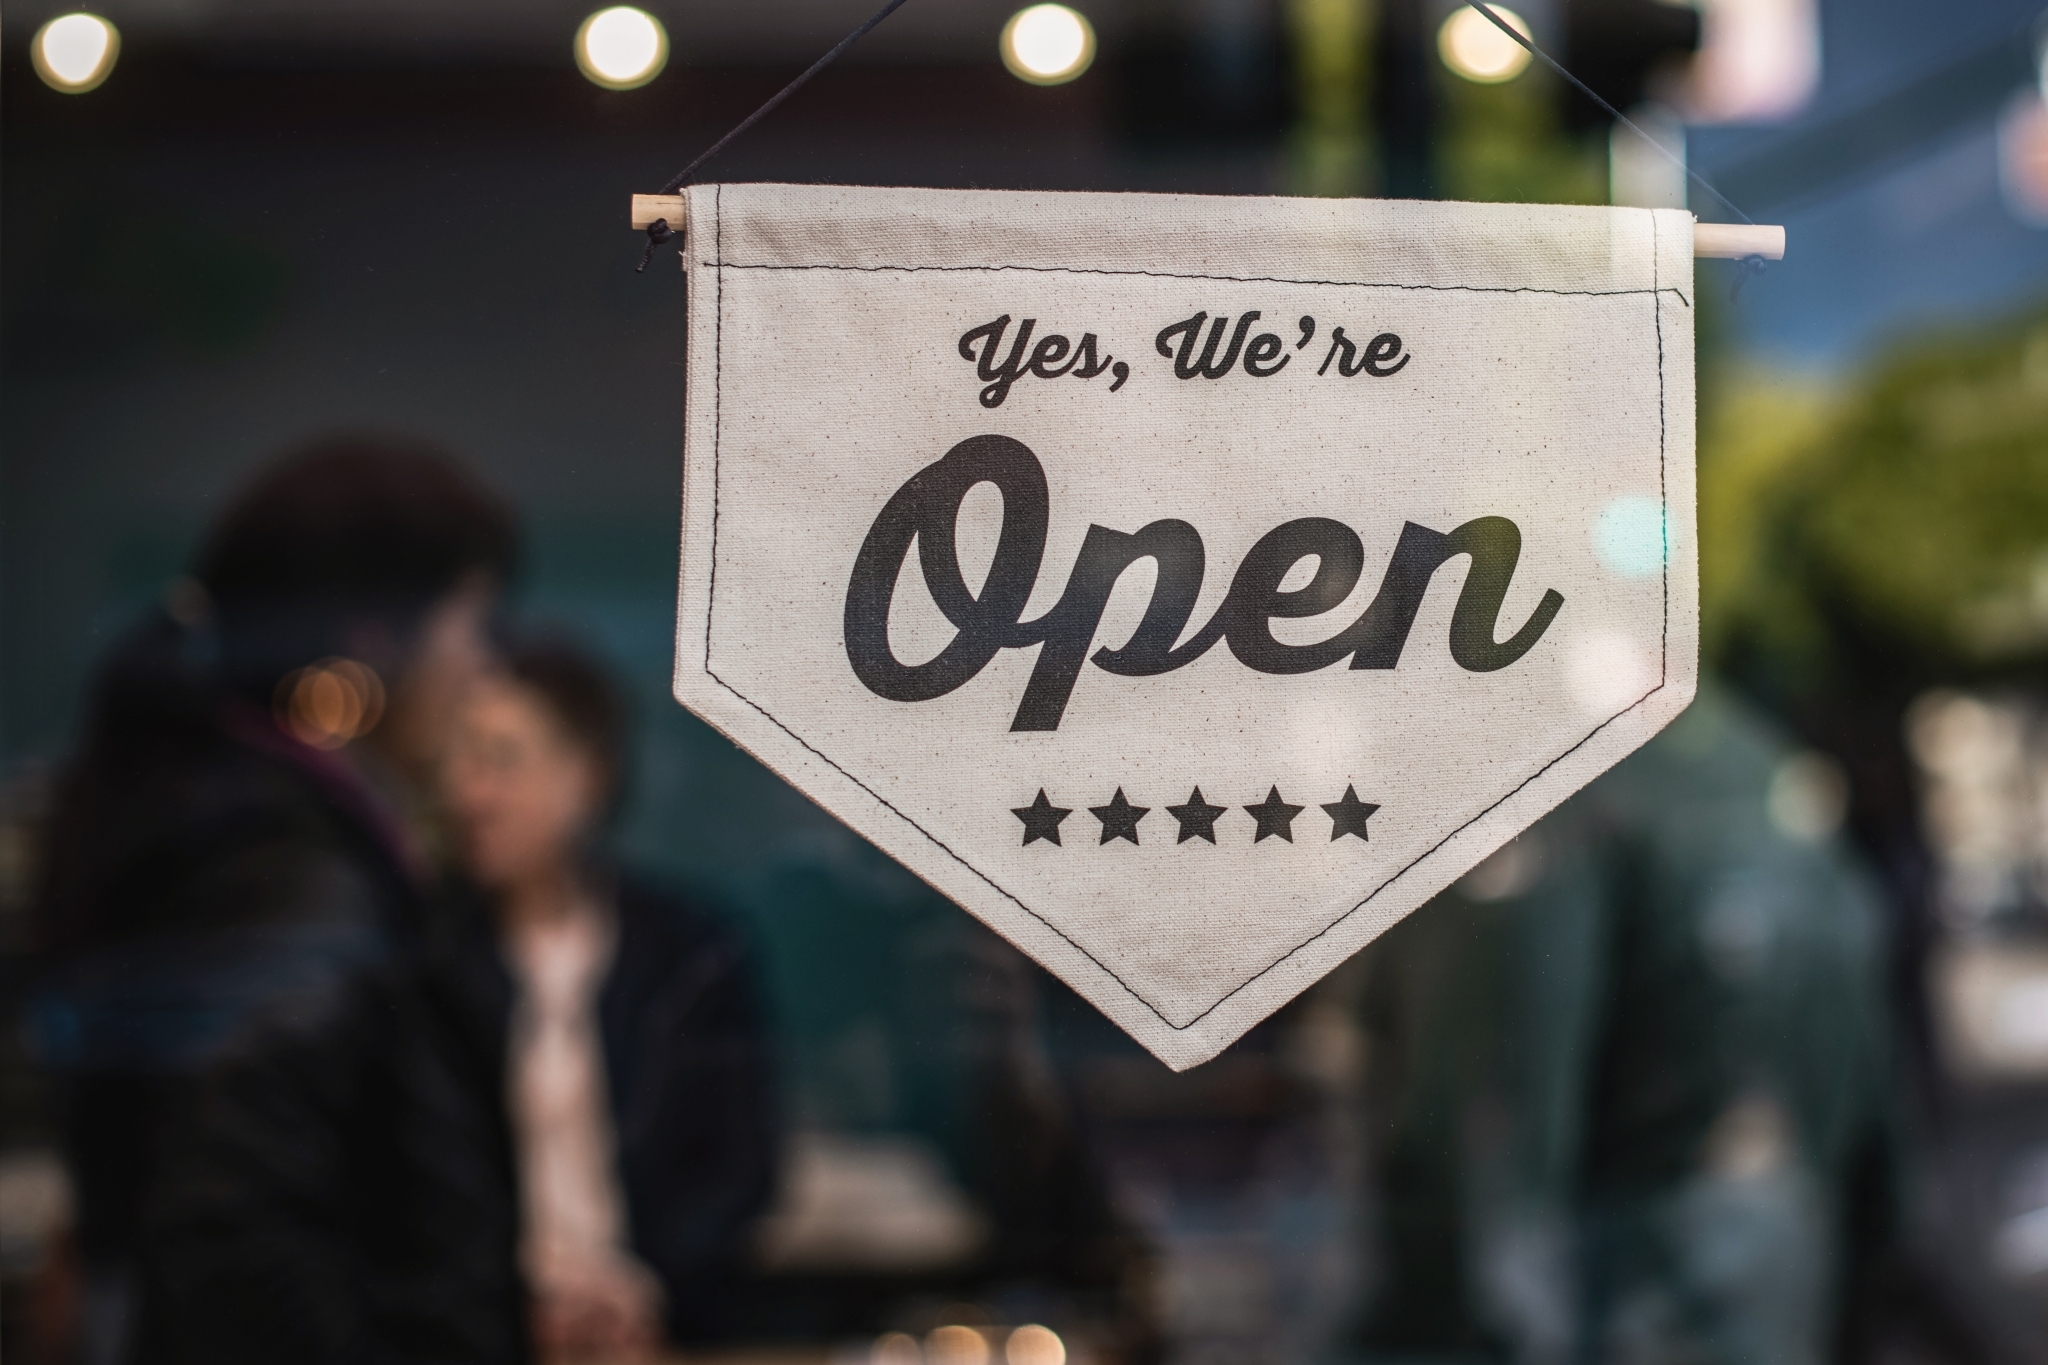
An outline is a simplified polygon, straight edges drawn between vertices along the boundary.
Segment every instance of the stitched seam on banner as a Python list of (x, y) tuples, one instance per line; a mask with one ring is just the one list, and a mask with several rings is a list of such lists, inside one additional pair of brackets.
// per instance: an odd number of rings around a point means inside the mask
[(726, 681), (707, 666), (706, 674), (808, 751), (830, 766), (923, 836), (1094, 964), (1169, 1028), (1178, 1028), (1113, 970), (1081, 945), (979, 869), (947, 844), (831, 758), (792, 730), (771, 713)]
[(721, 487), (722, 405), (722, 324), (723, 318), (722, 185), (714, 187), (714, 260), (711, 264), (714, 272), (714, 478), (712, 508), (712, 533), (710, 549), (704, 652), (705, 671), (710, 672), (711, 638), (716, 595), (717, 555)]
[[(1653, 320), (1658, 352), (1659, 412), (1659, 476), (1660, 536), (1662, 545), (1663, 625), (1660, 646), (1660, 677), (1665, 686), (1669, 683), (1669, 635), (1671, 588), (1672, 530), (1668, 484), (1668, 426), (1667, 365), (1662, 326), (1661, 293), (1653, 296)], [(1661, 256), (1656, 213), (1651, 211), (1653, 287), (1661, 279)]]
[(1653, 329), (1658, 343), (1660, 517), (1665, 550), (1662, 572), (1663, 617), (1660, 632), (1660, 684), (1598, 725), (1583, 738), (1387, 879), (1348, 911), (1282, 955), (1184, 1025), (1189, 1028), (1364, 909), (1372, 900), (1459, 834), (1493, 812), (1620, 718), (1639, 708), (1669, 685), (1668, 661), (1670, 582), (1670, 544), (1667, 466), (1668, 395), (1666, 385), (1666, 361), (1661, 330), (1662, 289), (1657, 287), (1660, 269), (1655, 212), (1651, 216), (1653, 287), (1649, 292), (1653, 305)]
[[(979, 266), (858, 266), (827, 264), (795, 265), (756, 263), (721, 263), (728, 269), (785, 272), (824, 271), (847, 273), (996, 273), (1011, 272), (1119, 276), (1246, 283), (1267, 283), (1309, 286), (1384, 289), (1433, 292), (1470, 292), (1500, 294), (1537, 294), (1562, 297), (1623, 297), (1657, 292), (1643, 289), (1597, 290), (1564, 290), (1525, 286), (1441, 285), (1170, 272), (1137, 269), (1123, 270), (1075, 267), (1048, 267), (1017, 265)], [(1668, 289), (1690, 308), (1690, 302), (1680, 289)]]
[(1362, 910), (1382, 893), (1466, 829), (1482, 820), (1596, 737), (1601, 731), (1643, 705), (1664, 688), (1665, 683), (1657, 686), (1597, 725), (1577, 742), (1389, 877), (1353, 907), (1284, 953), (1182, 1026), (1167, 1025), (1178, 1030), (1190, 1028), (1312, 944), (1325, 937)]
[[(1668, 678), (1588, 731), (1582, 738), (1394, 873), (1348, 910), (1286, 951), (1183, 1024), (1176, 1024), (1106, 964), (871, 787), (788, 727), (785, 723), (719, 676), (711, 667), (709, 653), (711, 611), (714, 603), (718, 520), (718, 490), (722, 477), (721, 444), (714, 433), (714, 479), (711, 595), (707, 600), (706, 655), (703, 673), (770, 722), (801, 747), (819, 758), (961, 865), (1087, 959), (1173, 1032), (1185, 1032), (1195, 1027), (1215, 1011), (1349, 920), (1395, 883), (1467, 829), (1482, 820), (1595, 738), (1600, 732), (1644, 704), (1667, 686)], [(714, 325), (714, 423), (719, 424), (722, 410), (718, 392), (722, 386), (722, 327)], [(1658, 331), (1660, 358), (1659, 368), (1660, 476), (1662, 480), (1662, 431), (1666, 420), (1661, 335)], [(1666, 605), (1663, 646), (1668, 653), (1668, 615), (1669, 569), (1668, 554), (1664, 572)], [(733, 265), (731, 269), (870, 269), (849, 267), (769, 267)], [(722, 274), (727, 265), (721, 260), (703, 263), (714, 265), (720, 281), (718, 317), (722, 320)], [(1650, 294), (1655, 301), (1662, 290), (1611, 291), (1605, 296)], [(1596, 291), (1493, 290), (1487, 292), (1592, 293)], [(1069, 273), (1149, 273), (1137, 272), (1076, 271)], [(1668, 521), (1668, 503), (1661, 503), (1659, 508)], [(714, 254), (722, 257), (722, 245), (714, 248)], [(974, 268), (994, 271), (1002, 267)]]
[(721, 677), (712, 669), (710, 656), (711, 618), (715, 603), (719, 494), (722, 481), (722, 290), (722, 185), (713, 189), (719, 200), (713, 209), (716, 223), (713, 267), (717, 281), (714, 332), (714, 484), (710, 583), (707, 598), (704, 673), (804, 748), (837, 771), (904, 822), (1087, 959), (1170, 1029), (1177, 1027), (1108, 966), (903, 811)]
[(1179, 1033), (1193, 1028), (1205, 1018), (1316, 941), (1327, 936), (1459, 834), (1484, 818), (1594, 739), (1599, 733), (1665, 689), (1663, 682), (1594, 727), (1585, 736), (1385, 880), (1358, 903), (1252, 975), (1183, 1024), (1175, 1024), (1119, 974), (898, 807), (706, 666), (706, 675), (851, 782), (1099, 968), (1171, 1030)]

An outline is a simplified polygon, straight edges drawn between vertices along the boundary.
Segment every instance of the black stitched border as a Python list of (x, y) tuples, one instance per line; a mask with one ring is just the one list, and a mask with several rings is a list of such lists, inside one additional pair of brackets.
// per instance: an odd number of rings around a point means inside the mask
[[(1663, 625), (1660, 640), (1660, 679), (1667, 685), (1669, 680), (1668, 658), (1670, 617), (1670, 563), (1672, 551), (1667, 465), (1668, 428), (1666, 384), (1666, 366), (1662, 324), (1661, 293), (1658, 293), (1653, 317), (1653, 325), (1657, 341), (1659, 396), (1659, 436), (1660, 540), (1663, 551)], [(1661, 257), (1656, 216), (1651, 213), (1653, 289), (1661, 278)]]
[[(716, 545), (719, 523), (721, 481), (719, 477), (722, 436), (722, 368), (723, 270), (717, 268), (714, 289), (714, 417), (713, 440), (714, 467), (712, 535), (704, 637), (704, 666), (706, 673), (710, 673), (711, 638), (716, 589)], [(714, 255), (722, 255), (722, 183), (714, 188)]]
[[(847, 779), (965, 868), (1090, 961), (1172, 1032), (1189, 1031), (1236, 996), (1356, 915), (1387, 889), (1459, 835), (1497, 809), (1622, 718), (1668, 687), (1670, 587), (1670, 539), (1666, 452), (1668, 422), (1661, 298), (1668, 291), (1691, 307), (1682, 291), (1660, 287), (1655, 215), (1651, 215), (1653, 284), (1649, 290), (1581, 291), (1453, 286), (1378, 285), (1339, 281), (1307, 281), (1208, 275), (1173, 275), (1163, 272), (1037, 267), (879, 267), (730, 265), (722, 260), (698, 261), (717, 272), (714, 325), (714, 476), (712, 533), (703, 672), (712, 680)], [(1664, 616), (1659, 684), (1593, 727), (1583, 737), (1384, 880), (1354, 906), (1273, 960), (1183, 1024), (1176, 1024), (1105, 963), (881, 795), (712, 670), (710, 662), (711, 613), (715, 602), (716, 549), (721, 472), (722, 280), (725, 269), (790, 270), (832, 270), (863, 273), (932, 271), (996, 273), (1011, 269), (1047, 273), (1122, 275), (1334, 286), (1597, 297), (1649, 295), (1653, 309), (1653, 325), (1658, 345), (1660, 511), (1665, 549), (1663, 571)], [(714, 201), (714, 255), (722, 256), (722, 202)]]
[[(1653, 280), (1653, 289), (1591, 290), (1561, 290), (1522, 286), (1434, 285), (1256, 276), (1240, 276), (1074, 267), (994, 266), (883, 266), (748, 264), (700, 260), (698, 264), (719, 269), (789, 272), (824, 271), (847, 273), (999, 273), (1012, 272), (1124, 276), (1247, 283), (1269, 283), (1322, 287), (1371, 288), (1413, 291), (1539, 294), (1566, 297), (1618, 297), (1658, 292)], [(1674, 288), (1668, 289), (1688, 307), (1692, 306), (1682, 291)], [(715, 254), (722, 254), (722, 247), (715, 247)]]

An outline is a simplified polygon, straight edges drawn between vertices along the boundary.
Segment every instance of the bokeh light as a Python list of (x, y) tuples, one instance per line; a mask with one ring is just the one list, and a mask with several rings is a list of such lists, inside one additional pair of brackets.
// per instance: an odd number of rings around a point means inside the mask
[(65, 93), (83, 93), (98, 87), (112, 71), (119, 51), (119, 32), (111, 22), (94, 14), (75, 12), (56, 17), (43, 25), (30, 43), (33, 68), (49, 87)]
[(280, 684), (276, 701), (277, 717), (284, 728), (301, 742), (318, 749), (337, 749), (374, 729), (384, 712), (385, 692), (377, 673), (359, 662), (344, 658), (331, 658), (289, 674)]
[(2035, 227), (2048, 226), (2048, 105), (2031, 89), (2009, 102), (1999, 122), (1997, 136), (1999, 182), (2007, 210), (2020, 222)]
[(923, 1365), (923, 1350), (916, 1338), (902, 1332), (888, 1332), (875, 1339), (869, 1353), (870, 1365)]
[(1052, 3), (1032, 5), (1013, 15), (1001, 33), (1000, 50), (1005, 66), (1017, 77), (1033, 84), (1050, 85), (1071, 81), (1085, 72), (1094, 59), (1096, 44), (1094, 31), (1086, 17), (1068, 6)]
[[(1439, 29), (1438, 44), (1441, 58), (1452, 71), (1467, 79), (1481, 83), (1507, 82), (1523, 72), (1531, 60), (1530, 53), (1469, 4), (1453, 12)], [(1489, 4), (1490, 9), (1524, 38), (1532, 32), (1521, 16), (1501, 5)]]
[(612, 90), (632, 89), (649, 83), (661, 72), (667, 60), (669, 45), (665, 28), (653, 15), (632, 6), (614, 6), (591, 14), (579, 28), (574, 46), (577, 63), (584, 75), (594, 83)]
[(1618, 631), (1596, 630), (1574, 639), (1567, 648), (1565, 678), (1567, 689), (1587, 720), (1605, 720), (1623, 708), (1633, 706), (1658, 686), (1663, 674), (1663, 660), (1653, 650), (1655, 639), (1647, 643)]
[(936, 1327), (925, 1337), (923, 1354), (927, 1365), (990, 1365), (991, 1354), (986, 1337), (974, 1327), (955, 1324)]
[(1631, 579), (1646, 577), (1660, 571), (1666, 563), (1670, 539), (1668, 517), (1661, 503), (1655, 498), (1634, 495), (1615, 498), (1601, 509), (1592, 532), (1595, 551), (1603, 565), (1618, 576)]
[(1005, 1365), (1065, 1365), (1067, 1354), (1064, 1344), (1054, 1331), (1039, 1324), (1026, 1324), (1011, 1331), (1006, 1340), (1004, 1350)]
[(1838, 761), (1820, 751), (1808, 750), (1785, 757), (1775, 769), (1768, 789), (1767, 808), (1773, 825), (1788, 838), (1805, 843), (1820, 843), (1837, 833), (1845, 820), (1849, 799), (1848, 777)]
[(1699, 5), (1701, 28), (1698, 50), (1684, 73), (1678, 94), (1689, 123), (1746, 123), (1783, 121), (1805, 107), (1820, 83), (1822, 63), (1820, 6), (1817, 0), (1707, 0)]

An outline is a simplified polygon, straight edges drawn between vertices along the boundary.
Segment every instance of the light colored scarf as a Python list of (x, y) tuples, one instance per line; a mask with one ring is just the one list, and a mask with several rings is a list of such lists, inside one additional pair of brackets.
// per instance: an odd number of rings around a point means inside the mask
[(509, 1107), (518, 1156), (524, 1232), (521, 1259), (537, 1293), (610, 1277), (621, 1270), (644, 1276), (627, 1247), (623, 1198), (616, 1172), (615, 1145), (597, 1015), (598, 997), (616, 946), (616, 928), (608, 916), (584, 910), (556, 921), (513, 927), (505, 938), (505, 954), (518, 989), (511, 1030)]

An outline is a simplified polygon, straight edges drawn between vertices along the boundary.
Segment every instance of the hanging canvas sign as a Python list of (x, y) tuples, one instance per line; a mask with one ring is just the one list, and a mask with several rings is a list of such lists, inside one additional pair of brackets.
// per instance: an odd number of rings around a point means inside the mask
[(1663, 727), (1692, 699), (1696, 675), (1692, 219), (1681, 212), (1567, 207), (725, 185), (692, 188), (687, 199), (688, 410), (676, 689), (681, 702), (1061, 977), (1177, 1070), (1204, 1061)]

